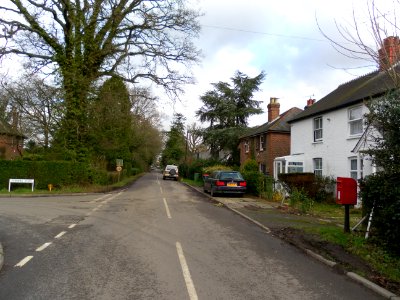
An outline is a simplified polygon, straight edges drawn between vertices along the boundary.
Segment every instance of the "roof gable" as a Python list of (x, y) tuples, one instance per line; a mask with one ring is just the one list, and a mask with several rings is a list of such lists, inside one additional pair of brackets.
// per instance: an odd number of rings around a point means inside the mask
[(8, 135), (13, 136), (24, 137), (24, 135), (23, 135), (15, 129), (9, 124), (3, 120), (0, 119), (0, 134)]
[(294, 107), (279, 115), (279, 117), (270, 122), (265, 123), (259, 126), (254, 127), (248, 130), (247, 133), (240, 137), (240, 138), (244, 138), (258, 135), (263, 133), (272, 132), (290, 132), (290, 126), (288, 123), (288, 121), (303, 111), (300, 108)]

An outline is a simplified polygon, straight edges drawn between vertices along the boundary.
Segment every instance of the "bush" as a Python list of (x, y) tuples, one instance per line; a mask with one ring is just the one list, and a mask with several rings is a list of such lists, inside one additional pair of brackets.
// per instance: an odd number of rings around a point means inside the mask
[(374, 208), (371, 231), (371, 235), (379, 241), (384, 243), (389, 250), (395, 253), (400, 253), (400, 184), (400, 173), (393, 174), (389, 175), (384, 173), (376, 173), (365, 178), (360, 184), (364, 214), (371, 212), (372, 208)]
[(315, 201), (318, 202), (335, 202), (335, 197), (334, 193), (336, 180), (330, 177), (325, 177), (315, 176), (314, 173), (289, 173), (287, 174), (279, 174), (279, 179), (289, 194), (290, 194), (295, 190), (300, 190)]
[(240, 169), (240, 171), (247, 183), (247, 192), (251, 194), (263, 197), (269, 200), (273, 200), (274, 196), (274, 190), (273, 188), (274, 180), (271, 176), (266, 176), (259, 172), (258, 163), (253, 159), (247, 159)]
[(312, 208), (314, 203), (312, 199), (308, 197), (306, 192), (303, 189), (299, 190), (295, 188), (294, 189), (289, 198), (289, 205), (293, 207), (293, 208), (297, 208), (303, 213), (308, 213)]
[(224, 165), (215, 165), (211, 166), (205, 167), (203, 169), (203, 173), (210, 174), (215, 171), (222, 170), (232, 170), (232, 168)]
[[(35, 187), (38, 189), (47, 189), (47, 185), (51, 184), (55, 187), (59, 187), (77, 185), (87, 185), (89, 184), (104, 185), (114, 182), (116, 177), (118, 180), (118, 174), (116, 171), (110, 172), (103, 170), (94, 168), (85, 163), (81, 163), (69, 161), (36, 161), (16, 160), (12, 161), (0, 160), (0, 168), (3, 172), (0, 172), (0, 187), (4, 188), (8, 188), (8, 182), (10, 178), (21, 179), (35, 179)], [(132, 168), (122, 169), (120, 179), (130, 174), (128, 172), (135, 174), (140, 173), (139, 169)]]
[(307, 194), (312, 197), (316, 194), (315, 187), (315, 177), (314, 173), (281, 173), (283, 174), (279, 174), (279, 179), (283, 184), (287, 190), (289, 194), (296, 190), (301, 190)]

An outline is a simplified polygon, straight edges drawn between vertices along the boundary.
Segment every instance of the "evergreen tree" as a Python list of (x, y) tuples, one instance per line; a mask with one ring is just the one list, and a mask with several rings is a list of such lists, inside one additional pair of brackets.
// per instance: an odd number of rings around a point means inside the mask
[(232, 85), (225, 82), (212, 83), (214, 89), (205, 93), (201, 98), (204, 104), (196, 113), (201, 122), (209, 122), (209, 127), (203, 132), (204, 142), (210, 146), (212, 156), (217, 159), (220, 150), (226, 150), (231, 153), (232, 163), (239, 164), (239, 155), (238, 148), (239, 138), (247, 126), (248, 119), (251, 115), (263, 113), (260, 107), (260, 101), (253, 100), (253, 94), (259, 90), (259, 86), (265, 77), (264, 71), (252, 79), (241, 72), (237, 71), (232, 79)]
[(131, 161), (131, 154), (130, 149), (133, 135), (132, 126), (131, 104), (128, 91), (123, 81), (117, 77), (112, 77), (105, 82), (99, 91), (98, 97), (91, 102), (90, 109), (90, 113), (89, 117), (90, 123), (90, 128), (91, 146), (89, 150), (96, 161), (103, 161), (108, 165), (114, 165), (116, 159), (123, 159), (126, 161)]
[(164, 165), (171, 164), (175, 164), (177, 165), (183, 161), (185, 157), (186, 150), (185, 128), (184, 124), (185, 118), (181, 113), (174, 114), (174, 118), (172, 122), (170, 130), (167, 134), (167, 139), (164, 150), (163, 149), (161, 163)]

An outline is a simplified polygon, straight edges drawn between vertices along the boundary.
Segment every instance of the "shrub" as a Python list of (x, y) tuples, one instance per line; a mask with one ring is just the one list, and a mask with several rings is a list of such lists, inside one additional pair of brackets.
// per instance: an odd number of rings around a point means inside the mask
[(289, 205), (295, 208), (297, 208), (303, 213), (307, 213), (312, 209), (313, 205), (313, 200), (307, 196), (307, 194), (303, 189), (299, 190), (295, 188), (294, 188), (289, 198)]
[(327, 177), (315, 176), (314, 173), (290, 173), (286, 174), (279, 174), (279, 179), (289, 194), (291, 194), (295, 189), (300, 190), (315, 201), (318, 202), (334, 202), (334, 193), (336, 180), (331, 177)]
[(390, 175), (383, 173), (377, 173), (366, 178), (360, 183), (364, 214), (371, 212), (372, 208), (374, 208), (372, 223), (371, 232), (378, 241), (383, 242), (390, 251), (394, 251), (394, 253), (400, 253), (400, 184), (400, 173), (390, 174)]
[(279, 174), (279, 179), (283, 184), (289, 193), (291, 193), (295, 190), (302, 190), (308, 194), (310, 196), (316, 195), (315, 194), (315, 177), (314, 173), (281, 173), (283, 174)]
[(232, 170), (232, 168), (224, 165), (215, 165), (211, 166), (205, 167), (203, 169), (203, 173), (210, 174), (215, 171), (220, 170)]
[(254, 195), (260, 196), (265, 193), (269, 198), (272, 198), (272, 184), (269, 177), (264, 176), (263, 174), (258, 171), (258, 166), (257, 162), (253, 159), (247, 159), (242, 166), (240, 171), (247, 183), (247, 192)]

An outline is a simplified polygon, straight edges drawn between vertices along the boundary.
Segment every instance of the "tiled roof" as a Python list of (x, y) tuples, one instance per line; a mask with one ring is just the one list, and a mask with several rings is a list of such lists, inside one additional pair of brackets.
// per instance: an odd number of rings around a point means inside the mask
[(244, 138), (258, 135), (262, 133), (271, 132), (290, 132), (290, 126), (287, 122), (303, 111), (299, 108), (295, 107), (293, 107), (280, 115), (280, 116), (271, 122), (269, 122), (262, 124), (262, 125), (251, 128), (243, 135), (239, 138)]
[(18, 130), (14, 129), (11, 125), (4, 121), (0, 119), (0, 134), (10, 135), (13, 136), (24, 137)]
[[(367, 99), (379, 96), (392, 89), (395, 87), (395, 82), (386, 71), (375, 71), (343, 84), (333, 91), (312, 105), (308, 107), (301, 113), (290, 121), (294, 122), (326, 112), (353, 105), (361, 102)], [(396, 65), (395, 72), (400, 71), (400, 67)]]

